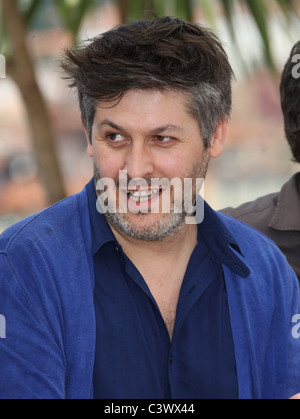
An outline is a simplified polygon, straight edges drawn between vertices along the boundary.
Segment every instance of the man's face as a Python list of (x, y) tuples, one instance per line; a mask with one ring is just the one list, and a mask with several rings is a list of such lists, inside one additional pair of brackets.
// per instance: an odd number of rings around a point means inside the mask
[[(113, 192), (116, 197), (116, 212), (107, 213), (106, 216), (111, 225), (121, 233), (138, 239), (150, 241), (161, 240), (183, 226), (187, 212), (184, 208), (183, 191), (177, 188), (168, 189), (170, 206), (168, 212), (163, 204), (162, 194), (167, 193), (163, 185), (155, 186), (154, 179), (182, 180), (182, 186), (185, 179), (193, 179), (193, 199), (196, 199), (196, 178), (204, 178), (210, 157), (215, 157), (220, 153), (225, 129), (218, 130), (210, 148), (205, 151), (198, 121), (187, 112), (186, 97), (183, 93), (171, 91), (163, 92), (155, 90), (132, 90), (125, 94), (121, 100), (112, 105), (98, 103), (93, 127), (92, 144), (88, 143), (88, 153), (94, 159), (95, 179), (105, 178), (114, 179), (116, 188)], [(120, 171), (126, 174), (126, 179), (120, 182)]]

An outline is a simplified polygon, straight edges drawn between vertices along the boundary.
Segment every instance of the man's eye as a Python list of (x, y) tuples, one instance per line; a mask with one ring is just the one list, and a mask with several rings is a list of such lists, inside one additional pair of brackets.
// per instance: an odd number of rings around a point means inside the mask
[(156, 141), (163, 144), (165, 143), (169, 143), (173, 141), (174, 139), (173, 137), (167, 136), (160, 136), (158, 135), (154, 137)]
[(124, 136), (118, 133), (110, 133), (106, 135), (106, 139), (111, 142), (117, 143), (122, 141), (126, 138)]

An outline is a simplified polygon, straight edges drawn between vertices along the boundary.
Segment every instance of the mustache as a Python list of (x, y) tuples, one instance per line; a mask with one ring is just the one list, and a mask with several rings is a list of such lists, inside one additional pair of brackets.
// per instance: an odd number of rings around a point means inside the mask
[[(118, 178), (112, 180), (115, 184), (116, 187), (129, 187), (133, 189), (141, 186), (141, 184), (146, 185), (150, 188), (150, 187), (161, 186), (163, 187), (169, 184), (170, 180), (166, 178), (148, 177), (131, 178), (127, 173), (127, 171), (122, 171)], [(94, 164), (94, 180), (96, 185), (98, 180), (102, 179), (102, 176), (96, 164)]]
[[(144, 178), (132, 178), (128, 176), (127, 172), (123, 171), (122, 175), (115, 179), (112, 179), (115, 184), (115, 186), (120, 186), (120, 183), (122, 183), (122, 186), (126, 185), (128, 186), (130, 182), (130, 186), (134, 187), (139, 185), (141, 180), (144, 182), (146, 182), (149, 187), (151, 184), (151, 179), (150, 177)], [(95, 162), (94, 163), (94, 174), (95, 184), (99, 180), (103, 178), (103, 177)]]
[[(141, 186), (141, 183), (144, 187), (147, 184), (148, 188), (153, 187), (158, 187), (167, 188), (170, 183), (171, 179), (164, 177), (161, 178), (157, 177), (140, 177), (132, 178), (128, 175), (127, 170), (120, 170), (118, 178), (110, 179), (115, 183), (115, 187), (123, 187), (121, 188), (129, 187), (133, 189)], [(209, 160), (208, 158), (202, 161), (200, 165), (197, 163), (193, 163), (191, 171), (187, 179), (192, 179), (194, 180), (198, 178), (205, 178), (206, 176)], [(94, 180), (95, 186), (99, 180), (103, 178), (99, 169), (94, 160)]]
[(123, 186), (130, 186), (131, 188), (135, 188), (141, 185), (141, 182), (149, 187), (153, 184), (153, 178), (131, 178), (128, 176), (127, 175), (125, 179), (124, 175), (120, 180), (120, 177), (114, 180), (116, 187)]

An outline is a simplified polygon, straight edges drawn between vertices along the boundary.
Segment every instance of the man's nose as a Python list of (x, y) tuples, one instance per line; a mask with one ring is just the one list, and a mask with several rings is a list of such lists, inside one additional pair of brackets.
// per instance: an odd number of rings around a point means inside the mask
[(153, 157), (151, 152), (146, 145), (142, 144), (133, 144), (127, 154), (125, 164), (124, 170), (127, 170), (128, 175), (130, 179), (139, 178), (148, 178), (152, 176), (154, 172), (154, 164)]

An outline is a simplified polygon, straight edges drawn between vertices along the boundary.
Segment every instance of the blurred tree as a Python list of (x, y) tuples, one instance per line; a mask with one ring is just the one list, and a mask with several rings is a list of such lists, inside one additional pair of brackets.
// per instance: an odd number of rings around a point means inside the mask
[(98, 4), (100, 3), (99, 0), (53, 0), (53, 3), (56, 7), (59, 15), (64, 26), (73, 36), (73, 42), (75, 45), (78, 41), (78, 36), (82, 21), (89, 11)]
[(299, 15), (300, 0), (163, 0), (117, 0), (120, 9), (123, 22), (130, 20), (134, 20), (142, 16), (145, 10), (153, 10), (158, 16), (171, 15), (183, 18), (189, 21), (193, 21), (194, 10), (198, 7), (202, 12), (204, 17), (215, 30), (217, 26), (217, 17), (220, 12), (224, 14), (233, 41), (235, 42), (238, 36), (235, 30), (234, 19), (235, 14), (239, 8), (249, 13), (257, 28), (264, 48), (263, 55), (265, 64), (272, 70), (276, 70), (270, 44), (270, 30), (269, 32), (270, 17), (275, 8), (281, 11), (282, 17), (290, 25), (292, 16)]
[(55, 150), (55, 143), (48, 111), (43, 97), (37, 83), (31, 58), (28, 51), (26, 43), (26, 24), (30, 19), (37, 7), (38, 1), (34, 0), (28, 9), (26, 15), (22, 16), (18, 8), (17, 0), (2, 0), (2, 9), (5, 26), (5, 32), (9, 41), (8, 53), (6, 54), (7, 64), (7, 75), (13, 79), (19, 88), (26, 108), (29, 122), (32, 132), (32, 138), (37, 161), (39, 168), (39, 173), (49, 204), (52, 204), (65, 197), (65, 191), (59, 163)]
[[(217, 0), (221, 7), (226, 18), (226, 21), (229, 28), (232, 39), (235, 42), (238, 35), (235, 30), (234, 20), (234, 16), (238, 6), (247, 11), (255, 23), (261, 38), (263, 46), (263, 56), (265, 64), (274, 72), (277, 72), (276, 66), (274, 62), (273, 55), (271, 49), (270, 22), (270, 18), (276, 8), (280, 11), (285, 21), (288, 25), (292, 25), (292, 17), (298, 15), (299, 11), (299, 0), (241, 0), (237, 1), (231, 0)], [(211, 7), (211, 2), (208, 0), (200, 0), (204, 3), (207, 3), (207, 7)], [(210, 14), (214, 15), (212, 10)]]
[(128, 0), (116, 0), (121, 13), (122, 22), (126, 23), (130, 20), (135, 20), (140, 18), (144, 15), (145, 11), (153, 11), (157, 16), (170, 15), (175, 16), (183, 18), (188, 21), (193, 20), (192, 14), (194, 0)]
[[(21, 93), (25, 105), (32, 134), (34, 150), (39, 169), (39, 175), (45, 191), (48, 203), (50, 205), (66, 197), (64, 184), (58, 157), (55, 148), (55, 139), (47, 106), (37, 82), (32, 60), (26, 44), (26, 37), (29, 26), (43, 2), (42, 0), (21, 1), (15, 0), (0, 0), (2, 8), (3, 20), (1, 40), (5, 46), (6, 66), (7, 75), (15, 81)], [(81, 22), (89, 9), (95, 4), (95, 0), (53, 0), (64, 25), (73, 35), (74, 43), (76, 42)]]

